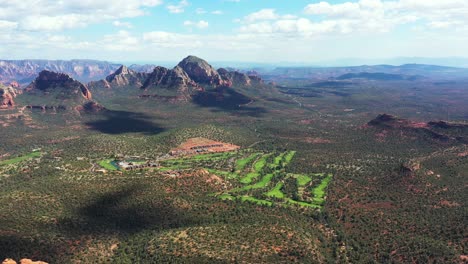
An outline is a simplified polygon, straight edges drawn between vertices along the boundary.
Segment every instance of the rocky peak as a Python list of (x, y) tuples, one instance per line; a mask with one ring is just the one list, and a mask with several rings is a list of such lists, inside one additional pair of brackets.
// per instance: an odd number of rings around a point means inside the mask
[(217, 70), (220, 75), (223, 76), (227, 75), (231, 72), (224, 68), (220, 68)]
[(169, 71), (170, 70), (164, 67), (158, 66), (154, 68), (154, 69), (149, 75), (142, 86), (143, 89), (145, 89), (152, 86), (158, 86), (162, 84), (164, 79), (168, 73)]
[(126, 74), (133, 73), (134, 71), (129, 69), (124, 65), (123, 65), (117, 69), (114, 74), (118, 75), (121, 74)]
[(393, 122), (397, 121), (398, 119), (397, 117), (389, 114), (383, 113), (385, 114), (380, 114), (374, 119), (369, 122), (370, 125), (376, 125), (384, 123)]
[(77, 110), (81, 111), (82, 112), (91, 113), (95, 113), (100, 112), (106, 110), (106, 108), (98, 103), (94, 101), (90, 101), (86, 103), (82, 105), (84, 106), (78, 108)]
[(251, 81), (249, 77), (245, 74), (241, 73), (237, 71), (228, 71), (227, 69), (222, 68), (218, 69), (218, 72), (222, 78), (224, 80), (230, 84), (225, 86), (249, 86), (251, 85)]
[(111, 82), (118, 78), (119, 78), (119, 76), (131, 75), (135, 75), (138, 73), (134, 71), (127, 68), (126, 66), (122, 65), (122, 66), (118, 68), (115, 72), (106, 77), (106, 80), (109, 82)]
[(209, 64), (204, 60), (195, 56), (188, 56), (179, 63), (178, 66), (185, 71), (190, 78), (194, 81), (198, 83), (219, 86), (225, 85), (222, 78), (216, 70)]
[(148, 76), (148, 74), (147, 73), (143, 73), (137, 72), (128, 68), (124, 65), (121, 66), (121, 67), (117, 69), (114, 73), (106, 77), (105, 84), (104, 86), (107, 88), (111, 87), (132, 86), (136, 86), (141, 87)]
[(30, 91), (39, 90), (44, 92), (56, 89), (64, 89), (72, 91), (75, 90), (79, 90), (84, 98), (89, 100), (92, 98), (91, 93), (87, 87), (83, 84), (67, 75), (67, 74), (55, 72), (44, 70), (39, 73), (39, 75), (26, 89), (26, 91)]
[[(262, 84), (263, 80), (259, 77), (255, 75), (249, 75), (235, 70), (231, 71), (228, 70), (224, 68), (219, 68), (218, 72), (223, 79), (224, 80), (228, 82), (233, 86), (251, 86), (254, 84)], [(225, 86), (229, 86), (231, 85), (227, 85)]]
[(0, 85), (0, 109), (6, 109), (11, 108), (15, 106), (14, 98), (17, 96), (18, 92), (13, 86), (11, 86), (7, 87), (1, 84)]
[(10, 84), (10, 87), (17, 89), (21, 88), (20, 87), (20, 84), (18, 82), (14, 81), (13, 80)]
[(196, 82), (191, 79), (187, 72), (186, 72), (179, 66), (174, 67), (172, 70), (163, 67), (157, 66), (150, 75), (145, 82), (142, 88), (145, 89), (150, 87), (154, 87), (159, 86), (164, 88), (168, 88), (177, 89), (186, 88), (189, 86), (198, 86)]

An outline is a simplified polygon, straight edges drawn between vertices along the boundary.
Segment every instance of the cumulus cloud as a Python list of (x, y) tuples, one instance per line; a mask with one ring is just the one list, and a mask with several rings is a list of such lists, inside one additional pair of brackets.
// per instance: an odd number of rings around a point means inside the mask
[(16, 23), (18, 29), (29, 31), (57, 31), (65, 29), (84, 27), (90, 24), (104, 21), (141, 16), (146, 14), (146, 8), (157, 6), (163, 4), (162, 0), (137, 0), (133, 1), (121, 0), (114, 0), (112, 4), (105, 0), (69, 0), (65, 1), (47, 0), (30, 0), (14, 1), (0, 0), (0, 21), (6, 21), (12, 23)]
[(275, 9), (263, 9), (256, 12), (250, 14), (245, 17), (244, 20), (247, 22), (254, 22), (260, 20), (273, 20), (279, 18), (279, 16), (276, 12)]
[(195, 27), (201, 29), (207, 28), (209, 25), (209, 23), (207, 21), (201, 20), (197, 22), (192, 21), (188, 20), (183, 22), (184, 26), (191, 27)]
[(404, 0), (392, 1), (370, 0), (361, 0), (357, 2), (348, 2), (337, 4), (332, 4), (325, 2), (310, 4), (305, 7), (304, 12), (309, 15), (320, 15), (339, 23), (343, 21), (357, 26), (362, 25), (367, 29), (384, 31), (388, 31), (399, 25), (419, 21), (426, 24), (428, 27), (437, 28), (455, 26), (468, 23), (468, 1), (462, 0), (446, 0), (442, 1), (432, 0)]
[(253, 52), (257, 50), (263, 50), (270, 41), (269, 39), (265, 39), (259, 42), (258, 36), (243, 34), (228, 35), (216, 34), (203, 35), (199, 34), (183, 34), (171, 32), (159, 31), (145, 32), (142, 39), (146, 45), (153, 46), (160, 48), (169, 48), (171, 49), (175, 47), (185, 49), (206, 49), (214, 52), (219, 51), (245, 51), (245, 50)]
[(180, 47), (183, 48), (195, 48), (204, 46), (199, 35), (187, 34), (182, 34), (170, 32), (160, 31), (154, 31), (152, 32), (148, 32), (143, 34), (143, 40), (148, 43), (162, 48)]
[(202, 8), (197, 8), (195, 11), (195, 13), (201, 15), (201, 14), (205, 14), (209, 13), (213, 15), (220, 15), (224, 14), (224, 12), (220, 10), (216, 10), (209, 12), (206, 10)]
[(171, 4), (167, 5), (167, 9), (168, 9), (170, 13), (176, 13), (174, 14), (182, 13), (184, 12), (186, 7), (189, 6), (189, 2), (187, 0), (183, 0), (176, 4)]
[(116, 20), (115, 22), (114, 20), (112, 24), (116, 27), (120, 27), (129, 28), (129, 29), (133, 27), (133, 25), (131, 23), (127, 22), (123, 22)]
[(18, 24), (17, 22), (8, 21), (4, 20), (0, 20), (0, 31), (5, 30), (11, 30), (17, 28)]
[[(127, 29), (138, 26), (131, 24), (129, 18), (147, 15), (150, 7), (161, 5), (163, 0), (115, 0), (111, 6), (105, 0), (69, 0), (65, 1), (41, 0), (30, 0), (14, 1), (0, 0), (0, 49), (6, 57), (20, 49), (16, 57), (48, 56), (57, 56), (58, 48), (64, 54), (73, 51), (80, 56), (97, 57), (112, 53), (109, 57), (139, 55), (141, 59), (146, 58), (148, 50), (166, 57), (193, 50), (198, 54), (232, 54), (233, 58), (249, 58), (260, 59), (262, 53), (266, 58), (283, 56), (283, 60), (294, 56), (302, 61), (307, 54), (332, 54), (337, 57), (353, 55), (361, 49), (364, 56), (380, 56), (384, 46), (386, 55), (393, 49), (394, 53), (388, 56), (403, 56), (399, 51), (406, 51), (412, 56), (428, 54), (456, 55), (467, 54), (464, 47), (468, 39), (468, 0), (357, 0), (334, 4), (330, 1), (313, 1), (294, 14), (282, 13), (280, 9), (264, 8), (240, 18), (230, 28), (226, 28), (218, 34), (201, 34), (199, 30), (186, 34), (164, 31), (156, 31), (140, 33), (144, 28), (132, 32)], [(95, 38), (81, 39), (59, 32), (65, 29), (79, 28), (102, 22), (115, 26), (116, 32), (106, 34)], [(222, 10), (194, 9), (193, 17), (185, 21), (181, 18), (178, 23), (194, 29), (203, 29), (212, 25), (195, 14), (215, 15), (223, 14)], [(190, 4), (187, 0), (167, 0), (162, 10), (177, 14), (185, 12)], [(417, 26), (421, 31), (410, 33), (407, 40), (388, 33), (403, 25), (409, 25), (408, 31)], [(133, 54), (118, 52), (129, 50)], [(340, 45), (339, 49), (332, 45)], [(444, 49), (444, 53), (436, 53)]]
[(114, 34), (112, 34), (104, 35), (102, 39), (98, 41), (97, 45), (102, 46), (104, 46), (106, 49), (120, 51), (133, 50), (137, 50), (141, 47), (139, 47), (140, 42), (140, 38), (134, 36), (129, 32), (125, 30), (121, 30)]
[(462, 28), (468, 24), (468, 1), (462, 0), (446, 0), (442, 1), (426, 0), (404, 0), (392, 1), (370, 0), (360, 0), (356, 2), (348, 2), (333, 4), (324, 1), (307, 5), (304, 9), (305, 18), (286, 14), (280, 14), (274, 9), (263, 9), (250, 14), (239, 20), (242, 24), (238, 31), (243, 33), (260, 34), (286, 34), (291, 36), (306, 37), (328, 34), (373, 33), (386, 33), (401, 25), (417, 22), (423, 23), (426, 27), (434, 29), (453, 28)]

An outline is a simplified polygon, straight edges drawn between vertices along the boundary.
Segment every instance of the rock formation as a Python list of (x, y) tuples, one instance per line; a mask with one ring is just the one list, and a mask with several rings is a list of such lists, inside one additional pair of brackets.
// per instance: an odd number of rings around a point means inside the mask
[(463, 143), (467, 143), (468, 141), (467, 135), (468, 131), (468, 124), (458, 123), (449, 123), (444, 121), (430, 122), (417, 122), (410, 120), (399, 118), (395, 116), (387, 114), (380, 114), (374, 119), (367, 123), (368, 126), (383, 130), (392, 131), (400, 131), (406, 133), (410, 132), (412, 136), (418, 136), (441, 142), (457, 141)]
[(142, 88), (145, 89), (152, 87), (159, 87), (171, 89), (187, 89), (189, 86), (194, 87), (198, 87), (198, 84), (190, 78), (186, 72), (181, 68), (177, 66), (174, 69), (170, 70), (166, 68), (158, 66), (153, 71), (146, 80)]
[(126, 66), (122, 65), (117, 71), (110, 75), (106, 77), (106, 81), (108, 82), (111, 87), (132, 86), (137, 86), (141, 87), (148, 76), (148, 74), (146, 73), (137, 72), (126, 67)]
[(236, 71), (229, 71), (223, 68), (216, 70), (204, 60), (194, 56), (189, 56), (182, 60), (176, 67), (171, 70), (161, 67), (156, 67), (146, 80), (142, 88), (146, 89), (150, 87), (178, 88), (185, 87), (201, 87), (208, 88), (242, 86), (250, 86), (254, 83), (262, 83), (261, 78), (254, 76), (249, 76), (243, 73)]
[(141, 88), (144, 92), (139, 97), (146, 98), (151, 97), (173, 102), (178, 101), (189, 101), (194, 95), (210, 91), (222, 93), (224, 88), (230, 88), (243, 87), (261, 84), (264, 83), (258, 76), (249, 76), (243, 73), (236, 71), (229, 71), (225, 69), (216, 70), (204, 60), (194, 56), (188, 56), (172, 69), (159, 66), (155, 67), (151, 73), (141, 72), (137, 72), (126, 67), (122, 66), (114, 73), (108, 76), (103, 80), (89, 83), (88, 86), (96, 92), (100, 89), (109, 89), (115, 87), (128, 87)]
[(228, 87), (235, 86), (251, 86), (252, 84), (252, 78), (247, 75), (243, 73), (236, 71), (229, 71), (223, 68), (219, 68), (221, 69), (218, 69), (218, 72), (223, 79), (227, 82), (229, 83)]
[(51, 111), (55, 112), (68, 110), (96, 112), (104, 108), (92, 100), (92, 96), (87, 86), (72, 78), (66, 74), (53, 72), (44, 70), (39, 75), (31, 84), (26, 87), (25, 92), (22, 99), (25, 103), (26, 108), (34, 110), (35, 109), (46, 112)]
[(85, 103), (82, 107), (78, 107), (77, 109), (78, 111), (82, 111), (88, 113), (95, 113), (100, 112), (107, 109), (105, 107), (101, 105), (96, 102), (92, 101)]
[(146, 92), (151, 93), (155, 91), (158, 96), (161, 95), (164, 97), (171, 97), (177, 101), (188, 101), (192, 94), (197, 91), (201, 91), (203, 88), (193, 81), (183, 69), (178, 66), (170, 70), (166, 68), (158, 66), (153, 71), (148, 77), (142, 87)]
[(194, 56), (188, 56), (179, 63), (178, 66), (185, 71), (190, 78), (194, 81), (201, 84), (206, 84), (216, 86), (227, 86), (228, 83), (223, 80), (218, 72), (209, 64), (204, 60)]
[(17, 89), (21, 88), (20, 87), (19, 83), (15, 81), (12, 81), (10, 84), (11, 87)]
[(14, 98), (17, 96), (18, 92), (13, 86), (6, 87), (1, 84), (0, 85), (0, 109), (6, 109), (11, 108), (15, 106)]
[(88, 88), (83, 84), (67, 75), (67, 74), (48, 71), (46, 70), (40, 72), (38, 77), (28, 86), (25, 88), (28, 92), (37, 90), (45, 92), (59, 88), (71, 93), (80, 93), (86, 99), (91, 100), (92, 96)]

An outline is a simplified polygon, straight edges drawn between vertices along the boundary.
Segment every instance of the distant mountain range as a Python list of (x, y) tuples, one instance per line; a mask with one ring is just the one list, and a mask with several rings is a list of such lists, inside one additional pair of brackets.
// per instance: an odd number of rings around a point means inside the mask
[[(298, 67), (294, 66), (282, 67), (249, 67), (246, 63), (242, 68), (242, 72), (251, 75), (260, 74), (267, 80), (275, 80), (283, 78), (316, 79), (322, 79), (335, 78), (345, 74), (376, 73), (392, 74), (409, 76), (411, 75), (432, 78), (441, 78), (445, 79), (462, 78), (468, 78), (468, 68), (461, 68), (421, 64), (406, 64), (398, 66), (386, 65), (370, 65), (339, 67), (320, 67), (302, 66)], [(43, 70), (64, 73), (77, 80), (84, 82), (97, 81), (103, 79), (112, 74), (120, 68), (122, 64), (103, 61), (89, 60), (0, 60), (0, 82), (6, 84), (12, 81), (16, 81), (23, 86), (28, 84)], [(152, 73), (157, 65), (149, 64), (141, 65), (133, 64), (127, 67), (131, 70), (142, 73)], [(228, 68), (229, 71), (235, 71), (231, 68)]]
[[(161, 99), (173, 102), (189, 102), (197, 99), (199, 103), (213, 104), (207, 101), (213, 100), (220, 104), (232, 104), (236, 106), (250, 101), (249, 97), (241, 94), (237, 89), (263, 85), (263, 81), (258, 76), (251, 76), (235, 71), (229, 71), (225, 69), (215, 69), (204, 60), (194, 56), (188, 56), (172, 69), (168, 69), (160, 66), (155, 67), (151, 72), (139, 72), (122, 65), (103, 79), (85, 84), (73, 78), (65, 73), (46, 70), (42, 70), (34, 80), (24, 90), (24, 94), (20, 97), (23, 107), (45, 111), (60, 111), (64, 110), (89, 111), (99, 111), (105, 108), (93, 100), (91, 90), (98, 92), (111, 91), (111, 95), (131, 93), (140, 97)], [(14, 100), (16, 93), (12, 86), (1, 86), (2, 108), (13, 108), (15, 104)], [(241, 102), (225, 100), (225, 98), (231, 98), (233, 93), (240, 98), (244, 98)], [(110, 65), (101, 64), (102, 69)], [(233, 88), (228, 90), (225, 88)]]
[(23, 85), (32, 81), (41, 71), (45, 70), (63, 73), (67, 74), (74, 78), (84, 82), (101, 79), (115, 71), (120, 65), (103, 61), (85, 60), (73, 60), (69, 61), (57, 60), (2, 60), (0, 63), (0, 81), (5, 83), (12, 81), (16, 81)]
[(441, 57), (437, 58), (421, 57), (396, 57), (394, 58), (366, 59), (358, 58), (349, 58), (341, 59), (330, 61), (324, 61), (316, 64), (319, 65), (329, 67), (347, 66), (354, 65), (374, 65), (383, 64), (394, 65), (415, 64), (436, 65), (452, 67), (461, 67), (468, 68), (468, 58), (458, 57)]
[[(114, 72), (122, 65), (105, 61), (89, 60), (6, 60), (0, 60), (0, 82), (7, 83), (15, 81), (23, 85), (30, 83), (41, 71), (46, 70), (56, 72), (64, 73), (82, 82), (88, 82), (102, 79)], [(137, 65), (135, 64), (128, 67), (131, 69), (141, 72), (150, 72), (154, 69), (155, 65)]]
[(323, 79), (336, 78), (350, 74), (348, 77), (357, 76), (356, 74), (360, 74), (365, 77), (370, 78), (378, 78), (391, 79), (395, 77), (405, 79), (409, 76), (413, 76), (424, 77), (432, 79), (445, 79), (468, 78), (468, 69), (433, 65), (415, 64), (407, 64), (398, 66), (386, 65), (369, 65), (346, 67), (280, 67), (273, 69), (255, 69), (264, 79), (273, 81), (286, 78), (299, 79)]
[(20, 91), (16, 89), (15, 85), (13, 84), (7, 86), (3, 85), (0, 82), (0, 109), (7, 109), (11, 108), (15, 106), (15, 102), (14, 99), (20, 92)]
[(348, 73), (337, 77), (336, 80), (362, 79), (371, 80), (389, 81), (408, 80), (412, 81), (414, 80), (418, 80), (424, 78), (421, 76), (413, 75), (393, 74), (377, 72), (377, 73), (362, 72), (360, 73)]

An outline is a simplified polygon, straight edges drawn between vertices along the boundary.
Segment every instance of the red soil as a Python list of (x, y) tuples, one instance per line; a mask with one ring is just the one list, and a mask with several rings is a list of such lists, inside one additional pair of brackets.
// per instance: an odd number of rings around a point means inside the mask
[(202, 153), (206, 153), (225, 152), (232, 151), (236, 150), (240, 148), (239, 146), (233, 144), (220, 142), (211, 140), (204, 138), (191, 138), (176, 148), (171, 150), (171, 155), (190, 155)]

